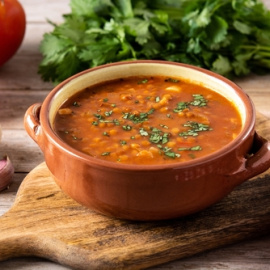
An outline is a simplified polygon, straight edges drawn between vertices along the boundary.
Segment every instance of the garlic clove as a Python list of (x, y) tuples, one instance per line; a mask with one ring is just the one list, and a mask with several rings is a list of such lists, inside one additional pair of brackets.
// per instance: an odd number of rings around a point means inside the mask
[(0, 160), (0, 191), (1, 191), (8, 187), (10, 184), (11, 183), (14, 172), (14, 168), (10, 160), (7, 156), (4, 156), (2, 160)]

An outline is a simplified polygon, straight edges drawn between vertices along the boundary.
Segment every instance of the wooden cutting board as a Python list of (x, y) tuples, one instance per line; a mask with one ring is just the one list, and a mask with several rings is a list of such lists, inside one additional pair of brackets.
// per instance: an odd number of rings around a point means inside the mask
[[(37, 167), (25, 178), (20, 187), (13, 207), (4, 215), (0, 219), (0, 261), (19, 256), (39, 256), (76, 269), (141, 269), (189, 256), (218, 247), (265, 234), (270, 233), (270, 170), (246, 182), (234, 190), (231, 194), (215, 205), (201, 212), (181, 219), (157, 222), (133, 222), (107, 218), (83, 207), (62, 193), (51, 177), (46, 165), (42, 163)], [(257, 119), (257, 132), (269, 140), (270, 120), (258, 114)]]

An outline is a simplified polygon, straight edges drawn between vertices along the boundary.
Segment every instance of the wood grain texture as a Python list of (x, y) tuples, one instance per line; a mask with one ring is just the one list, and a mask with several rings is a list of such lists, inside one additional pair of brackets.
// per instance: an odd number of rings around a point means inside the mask
[(270, 207), (265, 207), (270, 205), (270, 179), (269, 172), (263, 176), (246, 182), (219, 203), (202, 212), (177, 220), (157, 222), (131, 222), (107, 218), (81, 206), (67, 196), (64, 195), (54, 182), (45, 164), (44, 162), (27, 175), (20, 188), (14, 205), (5, 215), (0, 218), (0, 260), (21, 256), (39, 256), (78, 269), (141, 269), (192, 255), (221, 246), (268, 233), (270, 225)]
[[(42, 163), (27, 175), (20, 187), (13, 207), (0, 218), (0, 261), (19, 256), (36, 256), (45, 258), (76, 269), (139, 269), (153, 266), (177, 259), (186, 257), (215, 248), (269, 233), (270, 223), (270, 170), (248, 181), (237, 188), (219, 203), (201, 212), (181, 219), (158, 222), (132, 222), (108, 218), (83, 207), (64, 194), (54, 182), (46, 165)], [(270, 120), (258, 114), (256, 130), (264, 137), (269, 138)]]

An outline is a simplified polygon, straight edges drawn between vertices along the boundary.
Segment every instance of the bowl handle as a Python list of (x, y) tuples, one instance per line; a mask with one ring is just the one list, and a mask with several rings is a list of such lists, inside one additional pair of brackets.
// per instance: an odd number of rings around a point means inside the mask
[(27, 132), (32, 139), (39, 145), (41, 149), (43, 149), (42, 142), (41, 134), (42, 132), (40, 122), (40, 111), (42, 104), (40, 103), (36, 103), (32, 105), (31, 105), (27, 110), (24, 117), (24, 126)]
[(253, 144), (251, 150), (251, 154), (245, 159), (244, 166), (240, 166), (242, 167), (237, 171), (228, 176), (230, 176), (235, 177), (238, 181), (237, 185), (265, 171), (270, 168), (270, 142), (260, 136), (255, 132), (254, 137)]

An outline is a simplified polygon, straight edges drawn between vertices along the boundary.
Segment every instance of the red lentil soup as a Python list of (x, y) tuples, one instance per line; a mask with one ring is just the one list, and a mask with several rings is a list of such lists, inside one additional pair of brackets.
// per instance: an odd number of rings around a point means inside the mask
[(58, 111), (55, 120), (55, 130), (62, 140), (74, 148), (93, 157), (119, 163), (138, 164), (163, 164), (187, 161), (205, 156), (218, 150), (232, 141), (241, 131), (242, 125), (239, 113), (232, 102), (221, 95), (201, 85), (197, 85), (181, 79), (156, 76), (154, 77), (131, 77), (115, 80), (92, 86), (81, 91), (65, 102)]

